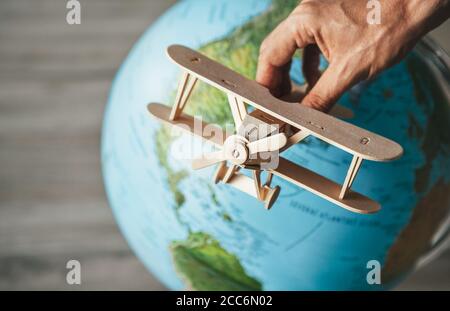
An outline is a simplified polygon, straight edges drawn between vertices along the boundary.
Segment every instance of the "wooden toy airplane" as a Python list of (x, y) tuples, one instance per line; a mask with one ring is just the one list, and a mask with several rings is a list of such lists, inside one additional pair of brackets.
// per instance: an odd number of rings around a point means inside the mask
[[(390, 161), (402, 156), (403, 148), (395, 142), (324, 113), (297, 103), (289, 102), (273, 97), (268, 89), (195, 51), (179, 45), (172, 45), (167, 50), (168, 56), (184, 70), (174, 106), (170, 108), (164, 105), (153, 103), (148, 105), (149, 112), (158, 119), (170, 125), (183, 129), (212, 143), (218, 147), (219, 151), (213, 152), (193, 161), (193, 168), (198, 169), (218, 164), (214, 177), (215, 184), (220, 181), (232, 185), (264, 202), (269, 210), (276, 200), (280, 191), (280, 186), (271, 187), (273, 174), (280, 177), (350, 211), (364, 214), (375, 213), (380, 209), (380, 205), (366, 196), (350, 190), (363, 160), (380, 161)], [(277, 154), (311, 135), (354, 155), (342, 186)], [(199, 79), (213, 86), (227, 94), (237, 134), (230, 135), (218, 127), (182, 113), (188, 99), (196, 83)], [(262, 154), (275, 153), (277, 167), (263, 168)], [(252, 170), (252, 179), (239, 171), (243, 168)], [(261, 182), (261, 173), (264, 169), (267, 173), (266, 181)], [(247, 105), (255, 107), (250, 113), (247, 109)], [(196, 122), (202, 126), (193, 126)], [(222, 135), (211, 135), (218, 132)]]

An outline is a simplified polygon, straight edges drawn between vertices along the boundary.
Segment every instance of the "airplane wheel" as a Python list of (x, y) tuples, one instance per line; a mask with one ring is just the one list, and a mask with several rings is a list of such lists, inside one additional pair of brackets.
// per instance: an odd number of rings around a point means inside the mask
[(218, 166), (213, 176), (213, 181), (216, 185), (217, 184), (223, 179), (225, 172), (226, 174), (227, 169), (226, 162), (221, 162)]
[(275, 188), (269, 188), (264, 201), (265, 201), (265, 207), (267, 210), (271, 209), (272, 205), (274, 204), (278, 197), (280, 192), (280, 187), (278, 186), (273, 187)]

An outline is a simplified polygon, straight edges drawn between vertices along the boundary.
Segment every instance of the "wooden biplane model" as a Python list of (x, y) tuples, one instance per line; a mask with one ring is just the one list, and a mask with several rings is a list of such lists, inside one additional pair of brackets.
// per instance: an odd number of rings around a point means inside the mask
[[(403, 150), (400, 145), (388, 139), (324, 113), (307, 107), (303, 105), (285, 101), (272, 96), (268, 89), (195, 51), (179, 45), (172, 45), (167, 49), (168, 56), (184, 70), (175, 102), (172, 108), (156, 103), (148, 104), (150, 114), (167, 124), (187, 130), (193, 134), (201, 137), (217, 146), (220, 151), (213, 152), (193, 161), (193, 168), (198, 169), (218, 164), (214, 177), (215, 184), (220, 181), (232, 185), (264, 202), (269, 210), (276, 200), (280, 191), (280, 186), (271, 187), (273, 174), (280, 177), (352, 212), (367, 214), (377, 212), (380, 208), (379, 204), (363, 195), (350, 190), (363, 160), (380, 161), (390, 161), (402, 156)], [(354, 155), (342, 186), (277, 154), (311, 135)], [(236, 130), (235, 134), (226, 133), (220, 128), (183, 113), (187, 101), (196, 83), (199, 79), (213, 86), (227, 94)], [(260, 155), (276, 152), (276, 167), (263, 168)], [(239, 171), (243, 168), (251, 170), (253, 179)], [(261, 182), (261, 173), (264, 169), (267, 173), (266, 180)], [(250, 113), (247, 106), (254, 106)], [(200, 122), (201, 126), (194, 126), (195, 122)], [(256, 128), (255, 135), (249, 135)], [(211, 136), (212, 132), (222, 134)], [(208, 127), (208, 134), (203, 130)]]

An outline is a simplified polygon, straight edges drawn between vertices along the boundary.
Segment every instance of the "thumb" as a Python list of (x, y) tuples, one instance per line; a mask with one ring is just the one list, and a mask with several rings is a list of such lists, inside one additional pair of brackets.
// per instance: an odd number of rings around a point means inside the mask
[(325, 112), (329, 112), (332, 107), (342, 94), (350, 88), (357, 80), (357, 76), (353, 74), (348, 75), (342, 74), (344, 72), (343, 68), (343, 64), (330, 64), (317, 81), (312, 87), (309, 93), (302, 99), (302, 104), (317, 110)]

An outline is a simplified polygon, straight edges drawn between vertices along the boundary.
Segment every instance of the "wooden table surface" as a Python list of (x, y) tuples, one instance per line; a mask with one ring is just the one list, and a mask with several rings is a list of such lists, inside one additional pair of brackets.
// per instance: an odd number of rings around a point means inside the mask
[[(176, 1), (158, 0), (82, 0), (82, 25), (70, 26), (66, 24), (66, 0), (1, 0), (0, 5), (0, 242), (0, 290), (27, 289), (35, 290), (56, 289), (60, 290), (89, 289), (160, 290), (165, 288), (150, 275), (132, 253), (118, 230), (106, 201), (100, 172), (99, 143), (102, 116), (111, 82), (118, 67), (132, 45), (153, 20)], [(450, 289), (450, 251), (445, 251), (439, 258), (410, 277), (399, 289)], [(72, 286), (65, 284), (66, 262), (70, 259), (79, 259), (82, 265), (82, 286)], [(450, 51), (449, 35), (450, 24), (447, 23), (435, 34)]]

